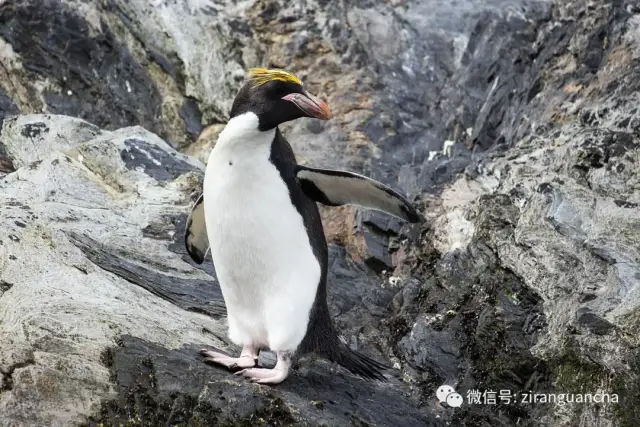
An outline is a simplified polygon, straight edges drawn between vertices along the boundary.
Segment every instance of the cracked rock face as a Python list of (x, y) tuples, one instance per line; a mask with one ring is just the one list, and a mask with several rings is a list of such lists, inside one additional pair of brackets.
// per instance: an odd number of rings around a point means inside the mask
[[(406, 425), (635, 427), (640, 424), (640, 356), (638, 339), (640, 328), (640, 9), (634, 0), (577, 1), (524, 0), (285, 2), (280, 0), (160, 2), (0, 1), (0, 244), (0, 425), (87, 425)], [(426, 223), (414, 226), (356, 208), (322, 209), (330, 247), (329, 304), (337, 326), (348, 345), (392, 366), (390, 384), (366, 383), (321, 360), (303, 360), (291, 380), (276, 388), (256, 387), (198, 361), (199, 346), (226, 346), (224, 307), (211, 263), (191, 264), (180, 239), (190, 204), (200, 191), (204, 164), (248, 66), (282, 66), (298, 74), (311, 92), (327, 100), (336, 117), (328, 122), (301, 120), (282, 126), (301, 163), (362, 172), (402, 190), (419, 205)], [(619, 403), (516, 404), (469, 405), (466, 393), (473, 390), (548, 393), (615, 393)], [(453, 387), (465, 398), (460, 409), (438, 404), (434, 391), (444, 383)]]

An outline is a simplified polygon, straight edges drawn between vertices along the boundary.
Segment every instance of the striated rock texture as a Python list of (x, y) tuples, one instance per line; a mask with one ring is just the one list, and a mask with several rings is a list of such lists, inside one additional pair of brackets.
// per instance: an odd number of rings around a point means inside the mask
[[(26, 0), (0, 2), (0, 215), (5, 225), (0, 234), (0, 425), (405, 425), (634, 427), (640, 424), (640, 177), (640, 8), (634, 0), (479, 0), (303, 1), (137, 1)], [(337, 117), (326, 124), (305, 119), (283, 127), (301, 162), (365, 173), (403, 190), (420, 205), (426, 223), (412, 228), (383, 215), (350, 208), (325, 210), (325, 223), (331, 244), (330, 306), (343, 337), (353, 347), (394, 366), (390, 384), (365, 383), (322, 361), (304, 361), (291, 381), (273, 389), (254, 386), (200, 363), (195, 352), (200, 345), (224, 345), (224, 307), (209, 264), (196, 269), (184, 253), (180, 237), (190, 202), (201, 186), (202, 168), (247, 67), (258, 65), (281, 66), (298, 73), (312, 92), (327, 99)], [(473, 390), (548, 393), (612, 393), (619, 403), (526, 403), (468, 404), (466, 393)], [(434, 391), (446, 382), (466, 398), (461, 409), (438, 404)], [(10, 116), (44, 112), (75, 116), (87, 121), (59, 116)]]

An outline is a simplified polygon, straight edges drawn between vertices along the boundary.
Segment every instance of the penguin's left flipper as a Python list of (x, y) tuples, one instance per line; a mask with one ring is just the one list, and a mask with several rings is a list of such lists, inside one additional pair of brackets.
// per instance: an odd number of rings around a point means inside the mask
[(187, 252), (196, 264), (202, 264), (209, 248), (209, 244), (205, 220), (203, 199), (203, 195), (201, 195), (194, 206), (188, 218), (184, 235), (185, 245)]
[(324, 169), (310, 168), (305, 166), (297, 165), (296, 178), (300, 187), (306, 195), (317, 202), (330, 206), (337, 206), (347, 204), (352, 204), (385, 212), (413, 223), (420, 222), (420, 215), (407, 199), (391, 188), (370, 178), (350, 172)]

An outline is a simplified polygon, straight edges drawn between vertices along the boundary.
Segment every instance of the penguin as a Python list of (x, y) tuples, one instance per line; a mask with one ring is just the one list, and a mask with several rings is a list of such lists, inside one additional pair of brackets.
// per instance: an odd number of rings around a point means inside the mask
[[(243, 348), (237, 358), (217, 349), (202, 349), (200, 353), (206, 362), (223, 366), (254, 382), (262, 384), (279, 384), (288, 377), (293, 360), (305, 354), (313, 353), (338, 364), (364, 379), (385, 380), (384, 372), (388, 367), (347, 347), (339, 338), (330, 316), (327, 301), (328, 248), (317, 203), (332, 206), (352, 204), (385, 212), (413, 223), (420, 221), (420, 216), (408, 200), (399, 193), (377, 181), (352, 172), (314, 168), (298, 164), (293, 151), (278, 126), (283, 123), (301, 118), (330, 119), (332, 115), (327, 104), (307, 91), (298, 77), (288, 71), (277, 69), (253, 68), (233, 102), (228, 123), (220, 134), (207, 162), (202, 194), (193, 207), (186, 224), (185, 237), (186, 250), (195, 263), (201, 264), (210, 250), (227, 311), (229, 340)], [(273, 369), (260, 368), (257, 364), (258, 354), (264, 348), (276, 353), (277, 361)]]

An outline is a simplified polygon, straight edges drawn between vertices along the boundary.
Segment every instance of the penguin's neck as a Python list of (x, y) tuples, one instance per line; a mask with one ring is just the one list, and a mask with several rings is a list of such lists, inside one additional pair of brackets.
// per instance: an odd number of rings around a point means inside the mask
[(257, 115), (251, 112), (248, 112), (231, 118), (219, 136), (217, 142), (213, 151), (224, 151), (236, 154), (239, 154), (251, 151), (255, 151), (267, 153), (267, 157), (270, 152), (272, 143), (276, 134), (277, 128), (265, 131), (259, 131), (259, 119)]

